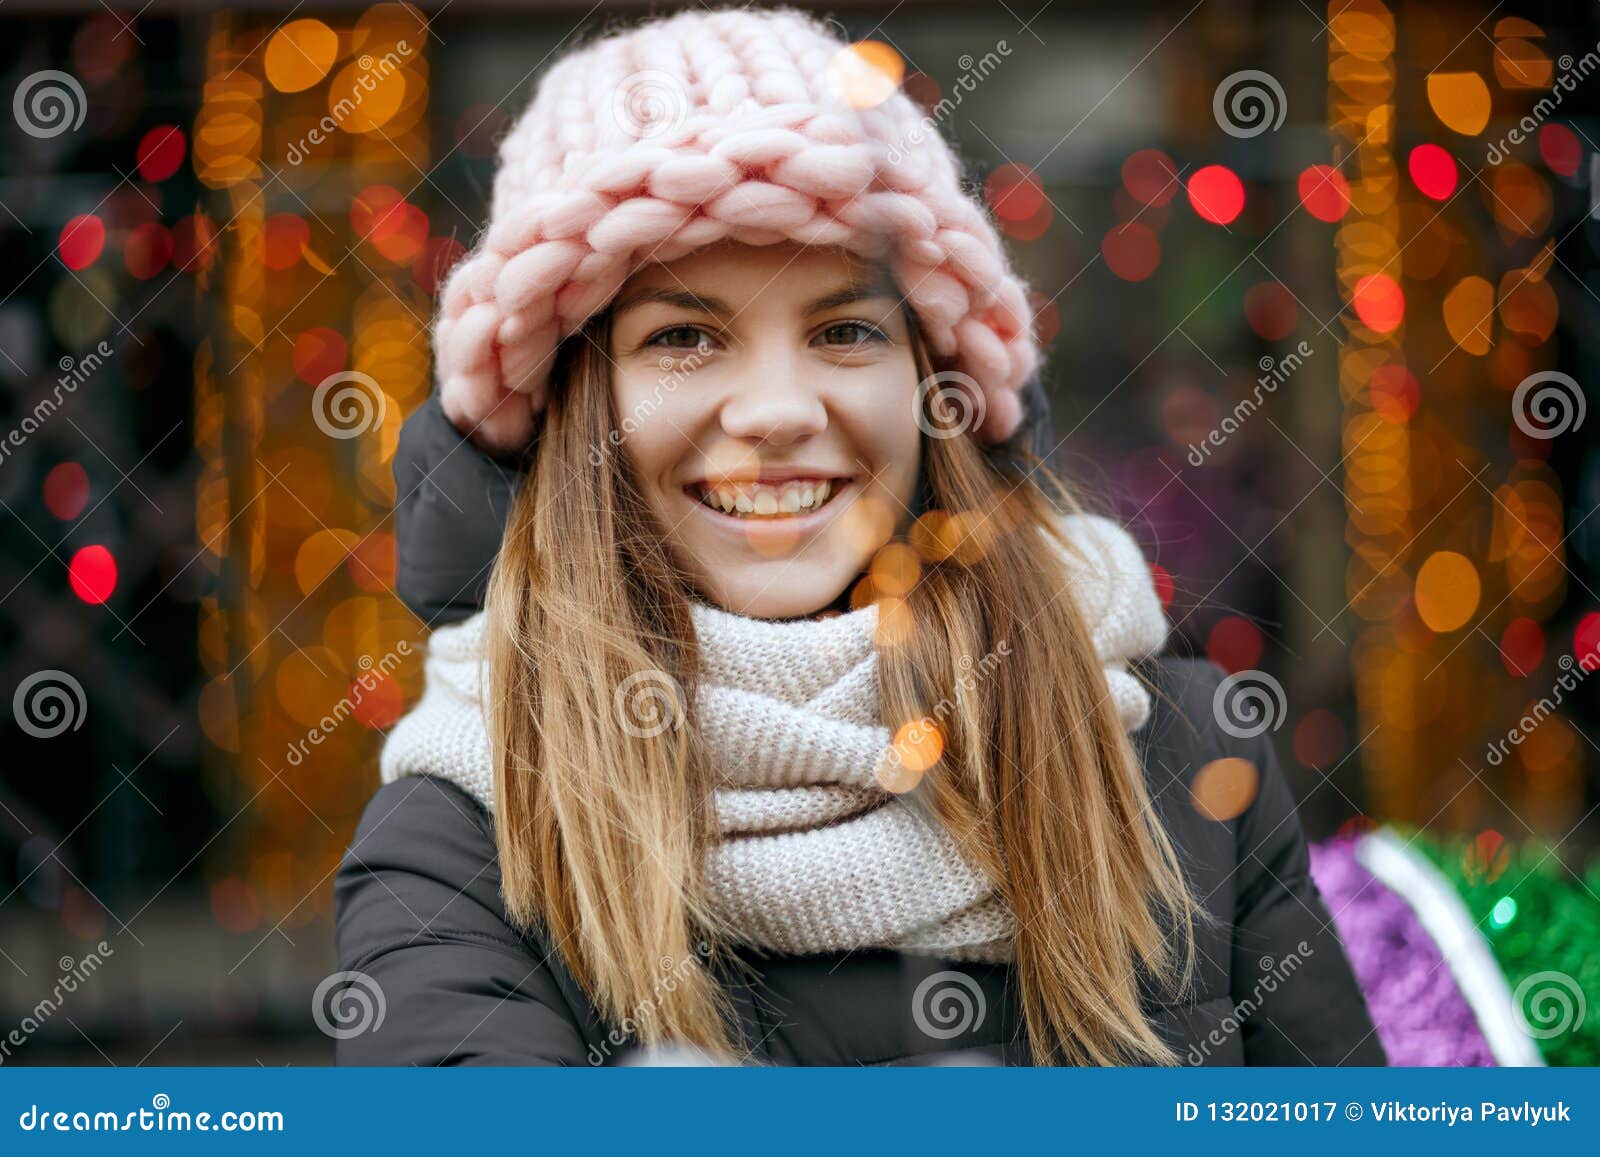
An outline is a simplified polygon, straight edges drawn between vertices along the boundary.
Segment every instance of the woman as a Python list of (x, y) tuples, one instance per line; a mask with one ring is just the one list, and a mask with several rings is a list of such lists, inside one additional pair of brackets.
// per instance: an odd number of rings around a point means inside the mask
[[(1152, 658), (1167, 632), (1146, 564), (1120, 527), (1080, 514), (1030, 445), (1048, 434), (1024, 292), (984, 214), (961, 190), (956, 162), (901, 94), (858, 108), (838, 40), (794, 13), (688, 13), (598, 42), (558, 62), (505, 144), (485, 244), (450, 275), (437, 331), (440, 398), (408, 422), (398, 457), (402, 584), (414, 609), (461, 606), (470, 616), (433, 634), (423, 699), (388, 737), (382, 778), (336, 881), (340, 967), (369, 976), (387, 1005), (381, 1030), (339, 1042), (342, 1062), (606, 1064), (636, 1045), (680, 1045), (740, 1063), (877, 1064), (974, 1055), (1013, 1064), (1383, 1063), (1365, 1008), (1309, 875), (1305, 844), (1268, 742), (1231, 740), (1213, 721), (1214, 669)], [(1208, 819), (1189, 791), (1200, 767), (1225, 755), (1251, 761), (1255, 796), (1240, 815)], [(514, 483), (502, 537), (478, 558), (460, 544), (498, 513), (483, 480)], [(502, 470), (441, 428), (444, 418), (527, 473)], [(654, 87), (649, 118), (630, 120), (628, 97), (641, 75)], [(496, 544), (482, 612), (474, 598)]]

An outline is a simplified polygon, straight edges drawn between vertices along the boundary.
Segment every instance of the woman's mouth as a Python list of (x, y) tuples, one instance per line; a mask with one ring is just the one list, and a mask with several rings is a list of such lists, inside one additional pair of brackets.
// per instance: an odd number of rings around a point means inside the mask
[(817, 476), (770, 483), (744, 482), (692, 483), (684, 487), (685, 493), (715, 513), (736, 519), (755, 521), (776, 521), (807, 516), (821, 509), (838, 496), (850, 479), (837, 476)]

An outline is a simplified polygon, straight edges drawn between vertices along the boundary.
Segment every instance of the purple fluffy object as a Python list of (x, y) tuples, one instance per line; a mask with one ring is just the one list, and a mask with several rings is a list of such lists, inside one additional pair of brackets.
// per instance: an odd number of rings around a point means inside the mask
[(1432, 1067), (1493, 1066), (1497, 1062), (1439, 950), (1405, 901), (1378, 882), (1356, 859), (1354, 841), (1338, 839), (1311, 846), (1312, 876), (1332, 915), (1391, 1065)]

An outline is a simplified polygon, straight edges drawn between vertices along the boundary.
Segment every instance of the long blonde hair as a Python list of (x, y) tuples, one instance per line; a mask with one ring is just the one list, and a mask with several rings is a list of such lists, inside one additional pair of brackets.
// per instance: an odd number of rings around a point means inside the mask
[[(541, 930), (608, 1023), (631, 1023), (643, 1044), (683, 1044), (740, 1059), (735, 1019), (714, 967), (731, 959), (730, 938), (707, 905), (704, 868), (715, 832), (712, 772), (693, 723), (698, 658), (687, 577), (673, 561), (616, 442), (607, 350), (609, 320), (603, 313), (563, 347), (529, 475), (515, 498), (486, 596), (487, 714), (495, 771), (496, 831), (506, 913), (518, 927)], [(1031, 455), (1000, 462), (966, 437), (923, 437), (924, 485), (930, 511), (910, 535), (925, 564), (910, 591), (895, 592), (894, 618), (913, 627), (880, 652), (880, 699), (887, 725), (922, 720), (940, 703), (942, 752), (916, 791), (994, 881), (1016, 918), (1013, 962), (1028, 1041), (1037, 1064), (1174, 1063), (1175, 1055), (1142, 1014), (1140, 975), (1174, 996), (1188, 985), (1193, 965), (1192, 925), (1198, 911), (1150, 798), (1064, 570), (1059, 513), (1073, 504), (1063, 482)], [(617, 687), (645, 671), (669, 674), (685, 693), (686, 726), (627, 728), (613, 706)], [(998, 650), (1007, 656), (980, 680), (970, 679), (971, 663)], [(919, 377), (932, 372), (912, 326)]]

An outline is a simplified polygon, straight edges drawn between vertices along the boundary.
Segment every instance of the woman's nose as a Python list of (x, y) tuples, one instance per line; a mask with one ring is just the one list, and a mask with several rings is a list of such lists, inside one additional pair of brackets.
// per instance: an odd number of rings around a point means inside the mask
[(815, 435), (826, 428), (828, 415), (817, 387), (814, 368), (809, 371), (802, 356), (794, 352), (751, 349), (738, 370), (738, 380), (731, 394), (725, 399), (720, 416), (722, 429), (729, 437), (758, 440), (773, 445), (782, 445)]

